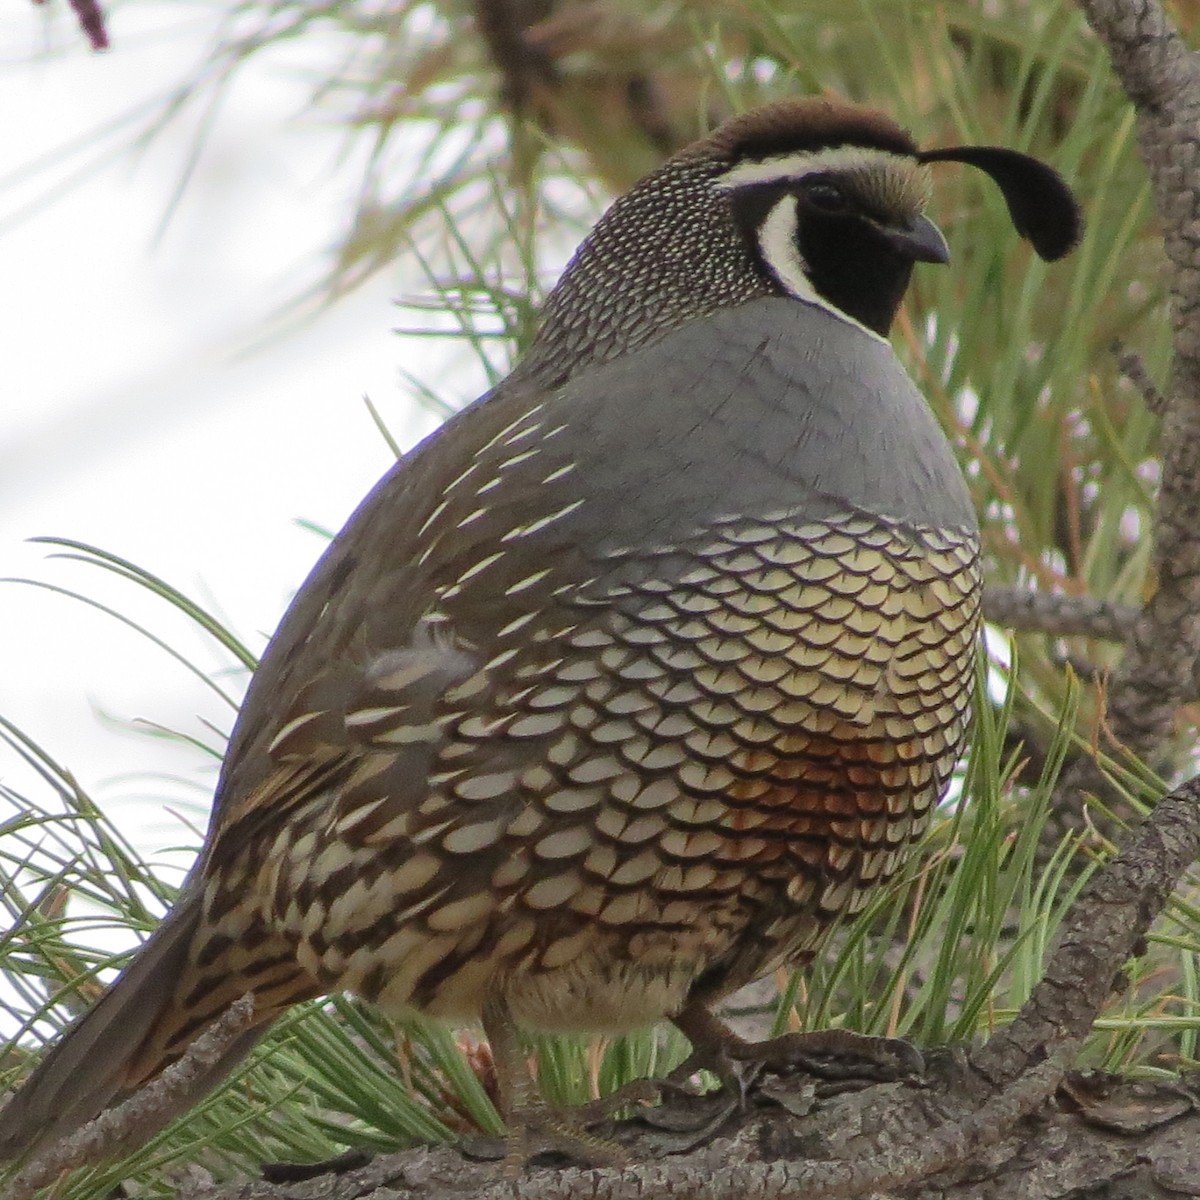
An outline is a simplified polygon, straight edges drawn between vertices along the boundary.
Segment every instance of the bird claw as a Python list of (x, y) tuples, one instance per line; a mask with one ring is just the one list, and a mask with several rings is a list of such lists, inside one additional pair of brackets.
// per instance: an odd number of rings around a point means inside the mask
[(683, 1090), (668, 1079), (646, 1079), (633, 1080), (612, 1093), (573, 1107), (569, 1111), (569, 1118), (585, 1128), (604, 1121), (610, 1120), (623, 1109), (632, 1107), (658, 1103), (666, 1091)]
[(620, 1146), (589, 1132), (583, 1124), (577, 1124), (570, 1118), (546, 1108), (520, 1114), (511, 1121), (509, 1131), (505, 1136), (471, 1135), (460, 1140), (459, 1148), (466, 1157), (481, 1161), (503, 1160), (503, 1171), (506, 1177), (513, 1179), (520, 1177), (528, 1166), (546, 1155), (563, 1156), (577, 1163), (590, 1167), (623, 1166), (628, 1162), (628, 1156)]
[(621, 1146), (590, 1131), (592, 1126), (609, 1121), (624, 1108), (658, 1102), (664, 1091), (677, 1088), (666, 1080), (643, 1079), (632, 1081), (609, 1095), (560, 1111), (542, 1103), (531, 1105), (514, 1114), (506, 1138), (477, 1135), (464, 1139), (460, 1147), (468, 1157), (488, 1161), (504, 1158), (505, 1173), (512, 1177), (519, 1175), (530, 1161), (546, 1154), (559, 1154), (591, 1167), (624, 1166), (629, 1157)]
[(693, 1053), (670, 1077), (679, 1080), (700, 1069), (712, 1070), (725, 1088), (735, 1090), (744, 1111), (748, 1090), (764, 1068), (782, 1074), (801, 1072), (825, 1080), (864, 1082), (884, 1082), (919, 1079), (925, 1072), (925, 1060), (917, 1048), (902, 1039), (871, 1036), (837, 1028), (790, 1033), (760, 1042), (747, 1042), (701, 1005), (692, 1005), (673, 1018), (676, 1025), (692, 1041)]
[(656, 1154), (684, 1154), (711, 1140), (731, 1116), (743, 1108), (740, 1098), (731, 1098), (721, 1089), (701, 1095), (688, 1093), (684, 1099), (647, 1110), (639, 1114), (639, 1120), (655, 1132), (653, 1143)]
[(276, 1162), (262, 1164), (260, 1171), (262, 1179), (268, 1183), (279, 1184), (303, 1182), (329, 1175), (341, 1175), (368, 1165), (373, 1161), (374, 1153), (364, 1148), (352, 1148), (339, 1155), (314, 1163), (298, 1163)]
[(921, 1078), (925, 1071), (925, 1059), (917, 1048), (903, 1039), (864, 1035), (845, 1030), (820, 1030), (787, 1034), (761, 1043), (739, 1043), (728, 1050), (735, 1060), (754, 1063), (780, 1072), (801, 1071), (826, 1080), (861, 1080), (881, 1082)]

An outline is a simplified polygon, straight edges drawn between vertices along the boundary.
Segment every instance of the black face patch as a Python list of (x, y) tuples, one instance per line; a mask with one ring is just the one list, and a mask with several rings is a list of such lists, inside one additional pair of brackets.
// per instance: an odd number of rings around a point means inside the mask
[[(759, 273), (773, 291), (826, 306), (881, 335), (888, 334), (911, 275), (912, 257), (904, 253), (888, 230), (906, 230), (921, 213), (916, 199), (920, 194), (902, 160), (881, 157), (872, 162), (869, 150), (860, 163), (852, 161), (843, 169), (811, 170), (793, 177), (753, 179), (754, 163), (743, 164), (751, 176), (745, 183), (732, 179), (728, 188), (734, 222)], [(769, 159), (761, 164), (766, 171), (774, 165)], [(787, 159), (777, 164), (786, 171)]]
[(797, 247), (813, 289), (828, 305), (882, 336), (888, 335), (910, 278), (913, 264), (912, 259), (898, 252), (881, 228), (859, 216), (836, 216), (810, 210), (799, 213)]

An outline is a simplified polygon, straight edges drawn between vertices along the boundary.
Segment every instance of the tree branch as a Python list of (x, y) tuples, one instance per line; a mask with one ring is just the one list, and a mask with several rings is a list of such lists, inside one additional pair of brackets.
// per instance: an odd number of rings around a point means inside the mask
[(540, 15), (540, 6), (534, 6), (521, 0), (477, 0), (474, 6), (476, 28), (502, 78), (501, 101), (515, 112), (524, 112), (539, 89), (556, 86), (558, 77), (552, 61), (540, 48), (534, 46), (525, 34), (530, 19)]
[(254, 996), (246, 994), (229, 1007), (220, 1018), (189, 1046), (183, 1056), (118, 1106), (104, 1112), (75, 1133), (53, 1144), (33, 1159), (12, 1179), (3, 1200), (27, 1200), (66, 1171), (114, 1156), (122, 1147), (146, 1138), (148, 1129), (155, 1132), (163, 1124), (163, 1112), (170, 1112), (192, 1093), (197, 1080), (207, 1075), (255, 1022)]
[(1130, 637), (1140, 612), (1136, 607), (1083, 596), (1070, 596), (990, 584), (985, 590), (983, 604), (984, 619), (1007, 628), (1019, 631), (1044, 633), (1059, 636), (1083, 636), (1123, 642)]

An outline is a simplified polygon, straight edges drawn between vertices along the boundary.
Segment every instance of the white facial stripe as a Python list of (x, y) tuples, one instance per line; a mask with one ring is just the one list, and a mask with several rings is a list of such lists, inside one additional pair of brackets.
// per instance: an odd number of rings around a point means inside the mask
[(798, 211), (796, 196), (788, 195), (781, 198), (772, 208), (758, 230), (759, 247), (763, 260), (783, 287), (796, 298), (812, 303), (825, 304), (817, 294), (807, 274), (806, 265), (800, 253), (797, 240)]
[(832, 172), (869, 171), (883, 167), (900, 165), (906, 170), (912, 170), (913, 158), (878, 149), (855, 146), (842, 146), (813, 152), (788, 154), (762, 160), (745, 162), (733, 168), (717, 179), (717, 186), (726, 190), (752, 184), (793, 181), (812, 174)]
[(826, 300), (817, 293), (806, 271), (806, 265), (799, 251), (797, 231), (799, 217), (797, 196), (788, 194), (777, 201), (759, 227), (758, 234), (759, 249), (764, 262), (787, 292), (800, 301), (821, 307), (841, 320), (855, 326), (877, 340), (887, 344), (887, 340)]

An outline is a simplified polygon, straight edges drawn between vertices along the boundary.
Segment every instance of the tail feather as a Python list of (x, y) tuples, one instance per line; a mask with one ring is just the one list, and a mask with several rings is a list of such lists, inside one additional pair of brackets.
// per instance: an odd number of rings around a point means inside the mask
[[(148, 1056), (148, 1046), (176, 1040), (162, 1034), (179, 1020), (173, 1009), (181, 982), (187, 978), (189, 955), (201, 921), (200, 895), (194, 894), (181, 900), (97, 1003), (81, 1016), (42, 1060), (0, 1114), (0, 1161), (20, 1157), (69, 1135), (111, 1105), (125, 1099), (146, 1078), (160, 1071), (183, 1047)], [(261, 1024), (247, 1032), (198, 1083), (176, 1111), (162, 1113), (163, 1125), (218, 1083), (246, 1055), (280, 1010), (276, 1007), (261, 1014)]]

